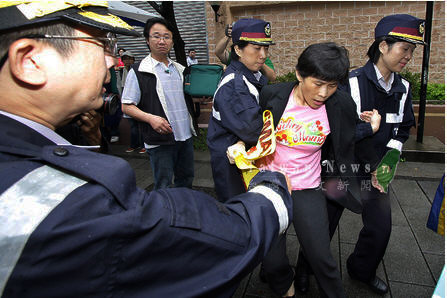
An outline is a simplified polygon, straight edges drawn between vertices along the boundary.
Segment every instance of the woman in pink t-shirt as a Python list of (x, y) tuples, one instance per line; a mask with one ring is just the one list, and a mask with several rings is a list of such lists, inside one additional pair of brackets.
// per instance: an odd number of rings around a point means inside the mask
[[(277, 146), (275, 152), (257, 163), (262, 169), (286, 172), (291, 180), (294, 206), (293, 223), (301, 248), (313, 271), (318, 283), (321, 296), (334, 297), (345, 297), (338, 267), (330, 252), (330, 222), (337, 219), (344, 207), (358, 213), (361, 212), (359, 189), (356, 179), (354, 150), (356, 125), (359, 121), (354, 103), (348, 94), (337, 90), (338, 84), (346, 81), (348, 77), (349, 63), (347, 50), (333, 43), (311, 44), (299, 57), (296, 69), (297, 82), (283, 83), (264, 87), (261, 92), (260, 103), (262, 109), (271, 111), (275, 122)], [(294, 274), (286, 253), (286, 238), (284, 234), (271, 249), (263, 262), (265, 276), (271, 288), (278, 294), (286, 297), (294, 294)], [(370, 146), (369, 139), (357, 144), (359, 150), (366, 150)], [(361, 162), (376, 165), (378, 161), (373, 158)], [(328, 182), (322, 181), (322, 176), (332, 176), (334, 180)], [(295, 282), (298, 291), (305, 292), (300, 282)], [(326, 160), (322, 167), (322, 160)]]

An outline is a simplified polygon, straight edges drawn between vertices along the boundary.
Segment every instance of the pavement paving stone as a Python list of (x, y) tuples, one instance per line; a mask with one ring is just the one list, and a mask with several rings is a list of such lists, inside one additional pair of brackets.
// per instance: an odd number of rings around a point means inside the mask
[(359, 232), (363, 226), (362, 221), (361, 215), (352, 212), (348, 210), (345, 210), (339, 222), (339, 227), (338, 227), (340, 235), (340, 242), (343, 243), (355, 244), (357, 241)]
[(407, 226), (408, 222), (402, 209), (397, 198), (398, 193), (395, 191), (394, 184), (392, 184), (390, 190), (390, 203), (392, 215), (392, 225)]
[(441, 180), (437, 181), (418, 181), (418, 183), (429, 200), (431, 204), (432, 203), (437, 189), (439, 185), (440, 181)]
[(410, 227), (412, 231), (413, 235), (418, 243), (422, 252), (425, 253), (440, 254), (444, 254), (445, 249), (445, 245), (443, 237), (442, 237), (426, 227), (427, 220), (428, 216), (428, 212), (422, 212), (418, 210), (410, 210), (405, 211)]
[[(431, 254), (427, 253), (424, 253), (424, 256), (427, 262), (430, 271), (432, 275), (432, 276), (436, 282), (437, 283), (440, 276), (443, 268), (444, 266), (445, 258), (444, 254), (440, 255)], [(437, 235), (441, 238), (443, 236)]]
[(414, 237), (412, 232), (409, 227), (393, 226), (391, 236), (384, 258), (384, 262), (389, 280), (409, 283), (430, 286), (434, 286), (434, 282), (427, 264)]
[[(405, 214), (405, 217), (412, 232), (419, 245), (422, 252), (427, 252), (441, 254), (444, 252), (444, 239), (437, 237), (438, 235), (427, 228), (426, 225), (431, 205), (427, 197), (416, 181), (404, 180), (397, 180), (393, 185), (395, 193), (399, 194), (398, 201), (399, 199), (399, 204)], [(408, 194), (405, 196), (405, 192), (409, 192), (413, 195)]]
[[(435, 287), (413, 284), (412, 284), (401, 282), (391, 281), (390, 284), (391, 291), (392, 297), (403, 298), (413, 298), (432, 297), (433, 292)], [(366, 297), (370, 297), (368, 296), (363, 296)]]
[(399, 162), (396, 172), (395, 179), (402, 178), (407, 178), (412, 179), (416, 178), (421, 179), (440, 181), (442, 176), (445, 172), (445, 168), (444, 164), (440, 163), (410, 162)]
[(430, 207), (430, 204), (428, 199), (417, 183), (417, 182), (413, 180), (398, 179), (393, 182), (393, 189), (399, 202), (401, 208), (407, 207), (412, 208), (424, 208), (428, 211)]

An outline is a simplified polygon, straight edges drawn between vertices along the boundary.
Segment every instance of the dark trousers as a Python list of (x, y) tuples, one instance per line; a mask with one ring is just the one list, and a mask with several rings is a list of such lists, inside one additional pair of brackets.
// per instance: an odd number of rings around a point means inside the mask
[(370, 190), (362, 190), (361, 195), (363, 206), (362, 216), (363, 226), (361, 230), (354, 250), (347, 260), (347, 268), (350, 275), (362, 281), (367, 282), (373, 279), (376, 275), (376, 270), (385, 253), (389, 240), (391, 232), (391, 215), (390, 198), (389, 194), (384, 194), (372, 187)]
[(246, 188), (240, 171), (235, 164), (230, 164), (226, 155), (226, 153), (222, 153), (214, 152), (210, 150), (211, 160), (211, 165), (213, 177), (217, 198), (221, 202), (226, 202), (231, 198), (239, 194), (246, 192)]
[[(293, 205), (293, 224), (301, 247), (316, 277), (320, 290), (321, 296), (326, 297), (345, 297), (340, 275), (337, 264), (332, 255), (330, 249), (329, 224), (330, 220), (328, 216), (328, 208), (332, 208), (334, 203), (328, 202), (323, 194), (320, 190), (312, 189), (307, 190), (292, 191)], [(286, 254), (286, 238), (284, 234), (272, 247), (263, 262), (266, 277), (272, 290), (281, 295), (285, 294), (293, 281), (293, 272)]]
[(130, 148), (136, 149), (138, 148), (142, 148), (144, 145), (142, 135), (140, 132), (139, 126), (139, 122), (136, 120), (132, 118), (128, 118), (127, 117), (130, 128)]
[(192, 137), (185, 141), (176, 141), (174, 145), (163, 145), (147, 150), (150, 160), (154, 178), (154, 190), (158, 189), (171, 187), (173, 178), (174, 178), (174, 187), (185, 187), (192, 188), (192, 186), (194, 175), (194, 158), (193, 139)]
[[(347, 259), (347, 265), (348, 273), (355, 278), (365, 282), (372, 280), (376, 275), (376, 270), (385, 253), (389, 240), (391, 232), (391, 211), (389, 194), (383, 194), (371, 186), (370, 188), (365, 188), (361, 190), (361, 197), (363, 205), (362, 217), (363, 227), (360, 232), (354, 251)], [(328, 204), (328, 214), (330, 222), (329, 229), (331, 239), (337, 227), (338, 223), (343, 211), (343, 207), (335, 203)], [(300, 266), (309, 267), (308, 262), (300, 250), (298, 265)], [(366, 185), (371, 185), (369, 179), (363, 179)]]

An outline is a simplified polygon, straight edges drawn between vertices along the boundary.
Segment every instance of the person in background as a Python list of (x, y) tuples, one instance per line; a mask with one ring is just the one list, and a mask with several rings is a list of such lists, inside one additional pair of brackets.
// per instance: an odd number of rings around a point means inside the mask
[(121, 94), (124, 88), (127, 77), (127, 75), (130, 69), (131, 65), (133, 65), (135, 62), (135, 57), (131, 51), (124, 51), (126, 52), (122, 52), (120, 60), (121, 59), (124, 67), (119, 70), (121, 81)]
[[(215, 50), (215, 54), (219, 59), (221, 63), (228, 66), (231, 61), (231, 52), (226, 49), (231, 39), (233, 24), (228, 24), (225, 32), (225, 36), (217, 42)], [(268, 81), (272, 82), (276, 80), (276, 73), (274, 69), (274, 65), (268, 56), (265, 61), (260, 70), (263, 75), (268, 79)]]
[(118, 63), (115, 67), (116, 70), (122, 69), (124, 66), (124, 61), (123, 63), (121, 56), (122, 58), (122, 54), (126, 51), (124, 48), (118, 48), (118, 55), (119, 53)]
[[(146, 153), (146, 151), (141, 133), (140, 134), (139, 122), (131, 117), (123, 113), (123, 118), (126, 118), (129, 124), (130, 130), (130, 147), (124, 152), (129, 153), (133, 152), (137, 149), (140, 154)], [(121, 54), (121, 58), (123, 62), (124, 66), (122, 70), (120, 71), (120, 75), (122, 79), (122, 88), (124, 88), (126, 79), (131, 66), (135, 63), (135, 57), (131, 51), (126, 51)]]
[[(102, 135), (105, 137), (108, 142), (113, 143), (118, 143), (120, 134), (119, 127), (123, 114), (121, 107), (121, 104), (118, 104), (115, 113), (113, 114), (104, 113), (104, 124), (101, 128)], [(112, 68), (109, 69), (110, 75), (110, 82), (104, 85), (106, 91), (106, 95), (114, 94), (119, 95), (118, 84), (119, 80), (116, 71)]]
[(138, 36), (132, 27), (108, 11), (106, 2), (100, 1), (90, 4), (86, 1), (47, 5), (46, 1), (20, 2), (0, 3), (0, 128), (0, 233), (1, 253), (0, 296), (5, 297), (177, 297), (231, 297), (242, 279), (258, 265), (273, 241), (285, 230), (291, 219), (291, 200), (286, 177), (278, 172), (264, 172), (255, 177), (248, 192), (235, 198), (228, 204), (221, 204), (207, 194), (183, 188), (146, 192), (136, 186), (135, 175), (129, 164), (120, 158), (93, 152), (72, 145), (54, 131), (77, 117), (103, 106), (103, 85), (110, 80), (109, 68), (113, 68), (117, 61), (115, 33)]
[(169, 52), (173, 46), (173, 31), (171, 27), (164, 19), (154, 18), (147, 21), (144, 28), (144, 36), (151, 53), (139, 63), (132, 65), (131, 69), (128, 74), (122, 98), (123, 112), (129, 116), (140, 122), (140, 128), (149, 157), (154, 177), (154, 189), (166, 188), (172, 185), (176, 187), (192, 187), (194, 173), (193, 140), (192, 136), (196, 134), (197, 126), (192, 98), (183, 91), (184, 72), (185, 67), (171, 60), (168, 56)]
[(196, 57), (196, 53), (195, 49), (190, 49), (188, 53), (187, 60), (187, 65), (190, 66), (196, 64), (198, 64), (198, 59)]
[(80, 114), (69, 123), (56, 129), (56, 133), (58, 134), (72, 144), (83, 146), (89, 149), (94, 150), (97, 152), (106, 153), (108, 152), (108, 144), (106, 139), (102, 135), (100, 128), (103, 118), (103, 114), (97, 110), (90, 110), (90, 111)]
[(222, 79), (215, 93), (212, 112), (209, 122), (207, 138), (207, 144), (210, 151), (212, 172), (218, 199), (223, 202), (238, 194), (243, 193), (246, 189), (239, 170), (236, 165), (228, 163), (226, 151), (229, 146), (239, 141), (243, 142), (249, 148), (256, 144), (263, 125), (262, 114), (258, 103), (260, 89), (266, 85), (268, 80), (260, 71), (268, 55), (269, 46), (273, 44), (270, 23), (257, 19), (242, 19), (234, 23), (232, 35), (233, 44), (231, 48), (231, 62), (225, 71)]

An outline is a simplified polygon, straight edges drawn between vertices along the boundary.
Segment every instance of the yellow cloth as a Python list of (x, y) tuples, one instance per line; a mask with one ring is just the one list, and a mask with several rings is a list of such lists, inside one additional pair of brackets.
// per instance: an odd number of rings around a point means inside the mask
[(239, 152), (235, 157), (235, 162), (237, 167), (241, 170), (244, 182), (247, 188), (251, 180), (260, 170), (254, 165), (254, 161), (263, 157), (271, 154), (275, 151), (276, 147), (275, 131), (272, 113), (267, 109), (263, 114), (263, 120), (264, 124), (260, 135), (257, 144), (248, 150), (247, 152), (243, 151)]

